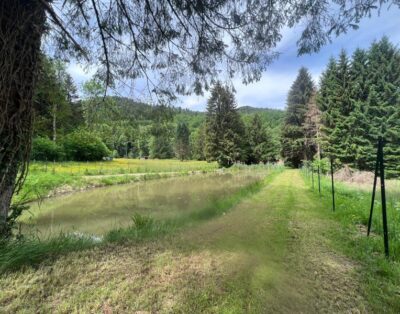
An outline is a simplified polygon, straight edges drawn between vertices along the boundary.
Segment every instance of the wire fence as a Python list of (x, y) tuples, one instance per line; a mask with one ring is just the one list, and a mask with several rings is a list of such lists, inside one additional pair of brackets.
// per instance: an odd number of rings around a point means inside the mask
[(351, 184), (335, 180), (335, 170), (337, 166), (332, 158), (329, 160), (330, 166), (321, 171), (320, 162), (305, 162), (302, 169), (304, 177), (311, 187), (312, 190), (319, 195), (323, 207), (327, 207), (334, 212), (341, 219), (358, 227), (357, 231), (361, 236), (366, 238), (375, 250), (384, 252), (386, 256), (400, 261), (400, 179), (388, 179), (385, 170), (384, 141), (381, 137), (377, 144), (376, 164), (373, 183), (364, 186)]

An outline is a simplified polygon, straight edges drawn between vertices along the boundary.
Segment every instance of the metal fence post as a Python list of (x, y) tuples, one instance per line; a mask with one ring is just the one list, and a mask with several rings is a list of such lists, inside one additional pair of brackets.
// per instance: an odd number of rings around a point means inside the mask
[(389, 247), (388, 230), (387, 221), (386, 200), (385, 186), (384, 171), (384, 161), (383, 150), (384, 142), (382, 137), (380, 137), (379, 140), (380, 160), (379, 164), (380, 168), (380, 176), (381, 190), (382, 212), (383, 230), (384, 236), (384, 240), (385, 254), (388, 258), (389, 254)]
[(379, 146), (380, 144), (378, 140), (377, 158), (376, 161), (375, 170), (374, 181), (373, 185), (372, 198), (371, 202), (370, 213), (368, 223), (367, 237), (368, 236), (370, 235), (370, 233), (372, 223), (373, 211), (375, 199), (376, 191), (376, 187), (379, 170), (380, 155), (379, 157), (380, 151)]
[(317, 168), (318, 174), (318, 186), (319, 194), (321, 197), (321, 190), (320, 175), (320, 166), (318, 163), (318, 170)]
[(332, 208), (334, 212), (335, 210), (335, 195), (334, 180), (333, 163), (333, 159), (331, 156), (330, 160), (331, 166), (331, 179), (332, 195)]
[(312, 178), (312, 189), (314, 192), (314, 168), (313, 164), (311, 164), (311, 168)]

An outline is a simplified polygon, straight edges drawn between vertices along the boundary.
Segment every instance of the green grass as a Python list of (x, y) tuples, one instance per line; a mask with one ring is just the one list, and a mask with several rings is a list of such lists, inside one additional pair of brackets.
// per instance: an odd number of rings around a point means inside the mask
[[(340, 223), (341, 228), (331, 230), (331, 235), (334, 247), (362, 264), (362, 273), (363, 283), (372, 306), (378, 312), (393, 312), (393, 309), (400, 309), (400, 219), (398, 191), (389, 190), (387, 194), (388, 202), (388, 221), (389, 237), (390, 257), (386, 258), (384, 254), (380, 193), (378, 188), (374, 211), (370, 238), (366, 236), (371, 200), (372, 187), (370, 192), (352, 187), (340, 182), (335, 182), (335, 191), (336, 211), (332, 213), (331, 179), (323, 176), (321, 180), (321, 197), (319, 197), (317, 180), (314, 189), (314, 199), (321, 204), (324, 216), (329, 216)], [(311, 189), (311, 178), (303, 173), (307, 185)]]
[[(345, 205), (357, 203), (358, 197), (351, 198), (338, 187), (338, 210), (333, 214), (330, 204), (329, 181), (323, 182), (323, 197), (319, 197), (316, 191), (312, 192), (309, 182), (302, 177), (297, 170), (288, 170), (278, 175), (269, 175), (260, 187), (246, 188), (249, 195), (243, 190), (230, 200), (226, 199), (210, 211), (207, 206), (198, 210), (200, 215), (186, 216), (175, 222), (178, 228), (146, 216), (133, 216), (132, 228), (113, 234), (114, 242), (96, 246), (91, 250), (69, 253), (53, 262), (40, 263), (37, 268), (27, 267), (22, 271), (10, 272), (0, 278), (0, 304), (6, 312), (23, 312), (27, 307), (35, 312), (111, 312), (210, 313), (400, 313), (399, 264), (393, 259), (385, 259), (381, 246), (374, 247), (359, 228), (359, 219), (351, 218), (359, 210)], [(375, 230), (373, 241), (381, 242), (379, 231)]]

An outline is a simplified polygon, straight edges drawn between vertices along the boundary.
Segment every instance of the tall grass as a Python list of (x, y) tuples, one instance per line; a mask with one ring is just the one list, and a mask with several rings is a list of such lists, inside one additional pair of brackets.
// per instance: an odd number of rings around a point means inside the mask
[[(358, 232), (364, 236), (368, 222), (370, 211), (372, 195), (372, 185), (371, 191), (351, 186), (339, 181), (335, 181), (335, 194), (336, 208), (335, 217), (348, 227), (356, 226)], [(390, 247), (390, 254), (393, 259), (400, 260), (400, 191), (395, 188), (395, 184), (393, 187), (387, 190), (387, 209)], [(370, 237), (371, 249), (377, 252), (382, 252), (383, 246), (382, 206), (379, 185), (378, 183), (376, 194), (372, 223), (372, 236)], [(332, 209), (331, 180), (330, 176), (321, 175), (321, 201), (328, 210)], [(314, 192), (318, 194), (317, 176), (314, 174)], [(311, 180), (310, 175), (303, 172), (306, 179), (311, 188)]]
[[(330, 177), (321, 176), (321, 196), (319, 196), (317, 183), (315, 179), (314, 195), (316, 199), (320, 199), (322, 214), (330, 216), (340, 223), (339, 228), (331, 228), (333, 243), (337, 248), (353, 258), (359, 261), (366, 292), (370, 297), (371, 304), (376, 309), (382, 309), (383, 305), (391, 304), (395, 307), (400, 305), (399, 298), (400, 274), (400, 241), (399, 237), (400, 227), (400, 214), (399, 207), (400, 195), (398, 189), (388, 189), (387, 201), (388, 220), (390, 257), (386, 258), (384, 254), (381, 201), (379, 188), (377, 192), (377, 199), (375, 203), (372, 225), (372, 234), (367, 238), (367, 229), (371, 200), (372, 185), (370, 192), (360, 188), (352, 187), (340, 182), (335, 181), (336, 205), (336, 211), (332, 213), (332, 198)], [(303, 171), (305, 179), (311, 189), (311, 176)]]

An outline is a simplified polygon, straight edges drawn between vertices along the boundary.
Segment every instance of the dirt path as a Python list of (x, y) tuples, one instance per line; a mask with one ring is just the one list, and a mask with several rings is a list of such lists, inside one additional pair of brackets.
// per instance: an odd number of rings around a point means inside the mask
[(362, 313), (367, 312), (365, 300), (361, 296), (356, 264), (333, 251), (325, 234), (328, 228), (335, 228), (334, 222), (319, 214), (323, 209), (305, 187), (298, 171), (286, 171), (279, 175), (260, 192), (243, 201), (223, 216), (193, 227), (160, 241), (134, 246), (115, 246), (72, 254), (49, 266), (10, 275), (0, 280), (0, 305), (7, 312), (70, 312), (137, 313)]

